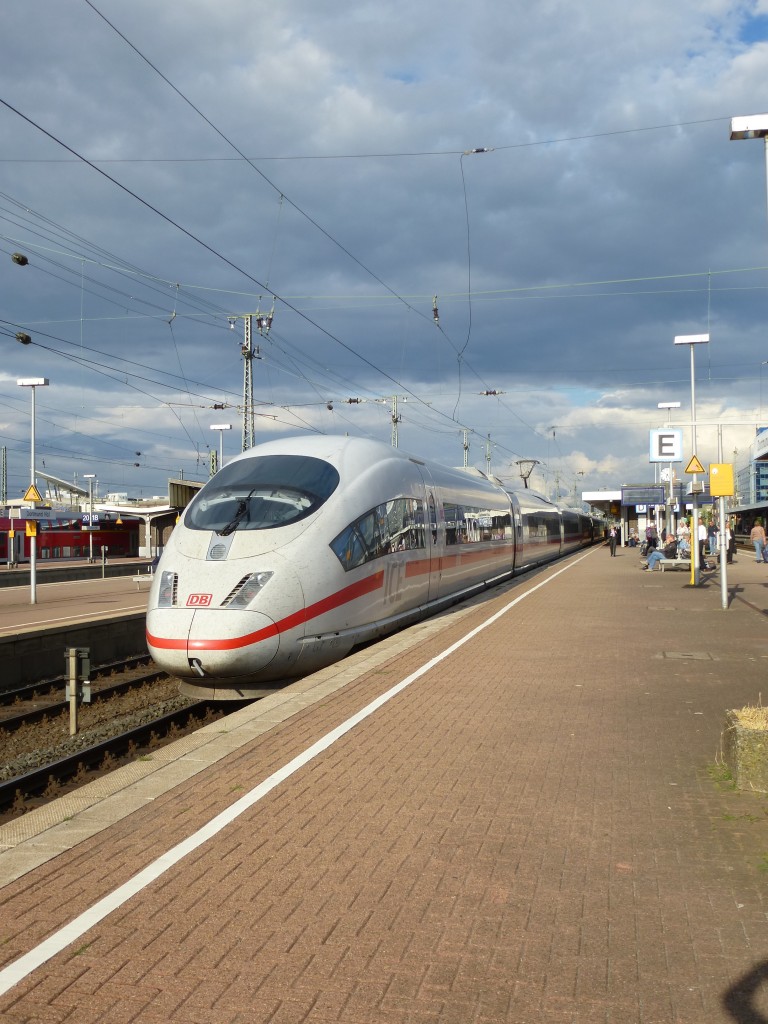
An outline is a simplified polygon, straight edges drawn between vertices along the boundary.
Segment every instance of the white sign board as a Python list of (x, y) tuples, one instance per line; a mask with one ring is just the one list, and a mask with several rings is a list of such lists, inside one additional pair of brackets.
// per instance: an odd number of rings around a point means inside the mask
[(18, 510), (20, 518), (39, 521), (44, 520), (52, 520), (59, 517), (62, 514), (52, 509), (40, 509), (29, 507), (22, 507)]
[(651, 429), (650, 434), (650, 449), (649, 462), (654, 463), (660, 462), (664, 463), (683, 462), (683, 434), (682, 429), (666, 428), (664, 429)]

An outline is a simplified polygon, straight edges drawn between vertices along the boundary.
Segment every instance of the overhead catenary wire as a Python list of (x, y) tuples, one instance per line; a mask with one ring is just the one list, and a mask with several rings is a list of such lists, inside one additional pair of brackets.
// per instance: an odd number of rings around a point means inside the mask
[[(85, 2), (176, 94), (204, 120), (206, 124), (242, 158), (247, 159), (241, 149), (222, 131), (108, 19), (101, 12), (91, 0)], [(280, 204), (285, 200), (368, 274), (407, 306), (419, 314), (424, 315), (417, 310), (361, 261), (305, 211), (288, 197), (251, 161), (246, 161), (280, 196)], [(465, 209), (467, 224), (467, 264), (469, 277), (468, 288), (469, 320), (466, 339), (462, 348), (457, 357), (459, 380), (461, 385), (461, 367), (463, 356), (471, 337), (471, 268), (468, 207), (463, 169), (463, 158), (469, 153), (484, 153), (492, 151), (486, 147), (479, 147), (469, 151), (462, 151), (460, 162), (462, 181), (464, 187)], [(460, 394), (454, 412), (453, 420), (460, 400)], [(393, 378), (385, 374), (393, 383), (397, 383)], [(410, 389), (402, 388), (417, 397)], [(336, 341), (343, 345), (337, 337)], [(445, 334), (441, 327), (441, 334)]]
[[(471, 289), (469, 289), (469, 293), (471, 297)], [(417, 390), (421, 390), (419, 391), (423, 390), (421, 388)], [(400, 375), (395, 375), (398, 376), (402, 376)], [(492, 383), (494, 383), (493, 381)]]
[(262, 178), (264, 182), (280, 196), (281, 201), (285, 201), (353, 262), (390, 293), (416, 312), (422, 314), (405, 300), (373, 270), (367, 266), (339, 240), (273, 182), (256, 164), (245, 155), (237, 144), (233, 141), (212, 121), (151, 61), (99, 10), (91, 0), (83, 0), (137, 55), (143, 61), (228, 145)]
[[(443, 150), (415, 150), (348, 153), (263, 154), (235, 156), (173, 157), (108, 157), (98, 158), (93, 162), (107, 164), (134, 163), (230, 163), (243, 161), (276, 162), (324, 162), (338, 160), (344, 161), (444, 157), (467, 155), (473, 151), (452, 148)], [(728, 114), (707, 118), (617, 129), (600, 132), (563, 136), (512, 143), (498, 143), (487, 149), (497, 151), (516, 150), (603, 139), (662, 131), (675, 131), (681, 128), (720, 123), (729, 123), (734, 115)], [(32, 158), (0, 156), (0, 163), (25, 163), (36, 164), (76, 162), (68, 158)], [(478, 151), (485, 151), (486, 147), (478, 147)], [(94, 8), (101, 18), (107, 19)]]
[[(81, 157), (83, 162), (176, 229), (234, 270), (253, 282), (256, 286), (264, 291), (268, 290), (264, 284), (252, 275), (159, 209), (85, 158)], [(402, 390), (407, 391), (415, 400), (420, 401), (418, 395), (330, 331), (319, 324), (281, 296), (273, 292), (276, 298), (313, 327)], [(52, 140), (74, 155), (80, 156), (75, 150), (1, 97), (0, 104), (5, 107)]]

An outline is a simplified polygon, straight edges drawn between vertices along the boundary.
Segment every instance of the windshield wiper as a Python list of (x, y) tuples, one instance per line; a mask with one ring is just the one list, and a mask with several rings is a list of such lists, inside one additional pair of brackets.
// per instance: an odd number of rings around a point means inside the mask
[(243, 520), (249, 516), (249, 504), (254, 489), (248, 495), (238, 501), (238, 507), (233, 518), (223, 529), (216, 531), (217, 535), (222, 536), (227, 536), (234, 532)]

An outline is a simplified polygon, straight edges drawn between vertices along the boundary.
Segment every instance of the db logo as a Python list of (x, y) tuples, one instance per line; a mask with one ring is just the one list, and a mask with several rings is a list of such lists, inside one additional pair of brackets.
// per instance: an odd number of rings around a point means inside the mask
[(211, 594), (193, 594), (189, 595), (186, 604), (189, 606), (198, 606), (196, 607), (208, 606), (211, 604), (212, 596)]

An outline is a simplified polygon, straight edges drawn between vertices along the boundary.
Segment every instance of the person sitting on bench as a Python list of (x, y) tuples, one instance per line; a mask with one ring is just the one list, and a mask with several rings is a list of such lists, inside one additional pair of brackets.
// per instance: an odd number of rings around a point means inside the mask
[(655, 549), (649, 553), (646, 565), (640, 567), (645, 570), (653, 570), (658, 562), (664, 559), (675, 559), (677, 555), (677, 541), (673, 536), (667, 543), (662, 550)]

